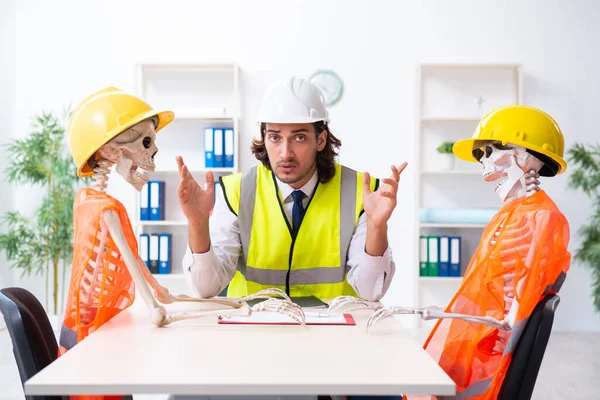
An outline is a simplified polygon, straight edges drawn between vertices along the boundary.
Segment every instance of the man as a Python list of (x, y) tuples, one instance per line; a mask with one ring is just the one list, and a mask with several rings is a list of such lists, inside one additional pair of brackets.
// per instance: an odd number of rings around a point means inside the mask
[(182, 261), (184, 273), (191, 289), (199, 297), (214, 297), (228, 286), (227, 296), (239, 297), (270, 287), (279, 287), (293, 297), (313, 295), (320, 298), (333, 298), (340, 295), (354, 295), (370, 301), (378, 301), (388, 289), (395, 270), (387, 235), (387, 223), (395, 206), (399, 179), (407, 163), (392, 167), (391, 177), (382, 180), (382, 185), (367, 173), (358, 173), (333, 161), (341, 143), (330, 131), (328, 125), (328, 111), (318, 88), (304, 79), (293, 77), (277, 81), (267, 89), (259, 115), (261, 138), (253, 141), (252, 152), (261, 163), (245, 172), (222, 177), (215, 204), (213, 172), (206, 173), (206, 188), (202, 189), (190, 174), (181, 157), (177, 158), (181, 180), (178, 190), (179, 203), (188, 221), (188, 250)]

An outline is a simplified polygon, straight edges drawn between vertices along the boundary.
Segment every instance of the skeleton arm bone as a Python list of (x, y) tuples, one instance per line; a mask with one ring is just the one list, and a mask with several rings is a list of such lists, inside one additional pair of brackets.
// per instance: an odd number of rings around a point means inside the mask
[[(217, 310), (213, 310), (189, 312), (181, 312), (168, 315), (165, 308), (159, 304), (152, 294), (149, 286), (145, 279), (143, 271), (148, 268), (144, 265), (140, 266), (137, 261), (138, 257), (134, 253), (129, 246), (123, 232), (118, 214), (112, 210), (107, 210), (102, 213), (101, 224), (105, 225), (119, 250), (136, 286), (140, 293), (144, 302), (151, 313), (153, 323), (158, 326), (168, 325), (172, 322), (211, 315), (240, 315), (247, 316), (251, 314), (252, 310), (242, 298), (241, 307)], [(266, 305), (262, 305), (258, 311), (274, 311), (286, 313), (299, 322), (303, 324), (304, 320), (303, 315), (299, 315), (293, 303), (290, 304), (285, 301), (273, 301)], [(202, 299), (206, 302), (219, 303), (221, 301), (212, 301), (209, 299)], [(256, 297), (262, 296), (257, 293)]]
[(349, 304), (356, 305), (350, 311), (360, 309), (374, 309), (376, 310), (370, 317), (367, 323), (367, 331), (376, 323), (382, 319), (395, 315), (404, 314), (420, 314), (422, 319), (426, 320), (446, 318), (456, 318), (471, 322), (479, 323), (497, 328), (502, 331), (511, 331), (512, 325), (508, 319), (500, 320), (490, 317), (473, 316), (464, 314), (452, 313), (446, 313), (440, 308), (435, 306), (422, 308), (408, 307), (398, 307), (394, 306), (388, 307), (384, 307), (380, 305), (374, 305), (373, 302), (368, 302), (364, 300), (350, 296), (341, 296), (332, 300), (329, 306), (328, 313), (333, 313), (337, 311), (342, 307)]
[(165, 308), (159, 304), (153, 296), (136, 261), (137, 257), (130, 248), (124, 235), (118, 214), (112, 210), (106, 210), (101, 215), (101, 223), (106, 225), (111, 236), (123, 257), (126, 266), (149, 311), (151, 312), (153, 323), (158, 326), (166, 325), (167, 318)]
[(239, 299), (215, 298), (207, 299), (203, 299), (189, 296), (184, 294), (180, 295), (172, 295), (169, 290), (169, 289), (161, 285), (147, 267), (144, 261), (137, 255), (136, 260), (139, 269), (141, 270), (145, 280), (150, 286), (154, 292), (154, 297), (160, 302), (164, 304), (169, 304), (177, 302), (205, 302), (216, 303), (232, 307), (233, 308), (241, 308), (243, 304), (243, 301)]
[(429, 307), (420, 308), (400, 307), (381, 307), (372, 314), (367, 322), (367, 331), (375, 324), (382, 319), (386, 318), (393, 315), (404, 314), (419, 314), (423, 320), (427, 320), (447, 318), (452, 318), (461, 319), (469, 322), (473, 322), (482, 324), (496, 328), (502, 331), (510, 331), (512, 327), (507, 320), (499, 320), (492, 317), (485, 317), (454, 313), (447, 313), (438, 307), (433, 306)]

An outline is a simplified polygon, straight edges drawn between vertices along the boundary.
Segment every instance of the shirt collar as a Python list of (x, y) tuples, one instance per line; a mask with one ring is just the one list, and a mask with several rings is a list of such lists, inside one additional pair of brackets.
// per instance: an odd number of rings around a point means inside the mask
[[(311, 197), (316, 186), (318, 182), (318, 175), (316, 169), (309, 181), (299, 189), (305, 194), (307, 198)], [(276, 181), (281, 195), (283, 200), (286, 201), (291, 194), (295, 189), (289, 185), (283, 182), (275, 175)]]

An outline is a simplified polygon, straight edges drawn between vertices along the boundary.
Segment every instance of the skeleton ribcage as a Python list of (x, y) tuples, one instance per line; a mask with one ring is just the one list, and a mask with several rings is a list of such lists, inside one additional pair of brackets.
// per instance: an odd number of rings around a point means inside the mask
[(135, 286), (119, 252), (110, 237), (105, 223), (100, 219), (100, 226), (96, 235), (83, 243), (81, 251), (86, 251), (89, 255), (86, 262), (81, 266), (79, 288), (72, 295), (78, 298), (73, 299), (78, 306), (72, 309), (74, 319), (79, 320), (79, 324), (86, 325), (92, 323), (97, 318), (95, 325), (101, 324), (132, 303), (134, 299)]

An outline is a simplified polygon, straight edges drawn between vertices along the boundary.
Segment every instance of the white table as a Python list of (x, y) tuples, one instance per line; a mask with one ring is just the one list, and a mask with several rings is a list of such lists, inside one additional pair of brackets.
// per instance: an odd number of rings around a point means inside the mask
[[(24, 384), (25, 395), (130, 394), (272, 395), (311, 395), (320, 394), (337, 395), (360, 394), (397, 395), (401, 393), (447, 395), (455, 394), (455, 384), (400, 324), (395, 318), (381, 320), (367, 335), (365, 327), (370, 311), (352, 312), (357, 326), (319, 326), (219, 325), (215, 316), (180, 322), (161, 328), (152, 325), (147, 311), (138, 296), (134, 305), (120, 314)], [(201, 305), (170, 305), (169, 310), (199, 309)]]

